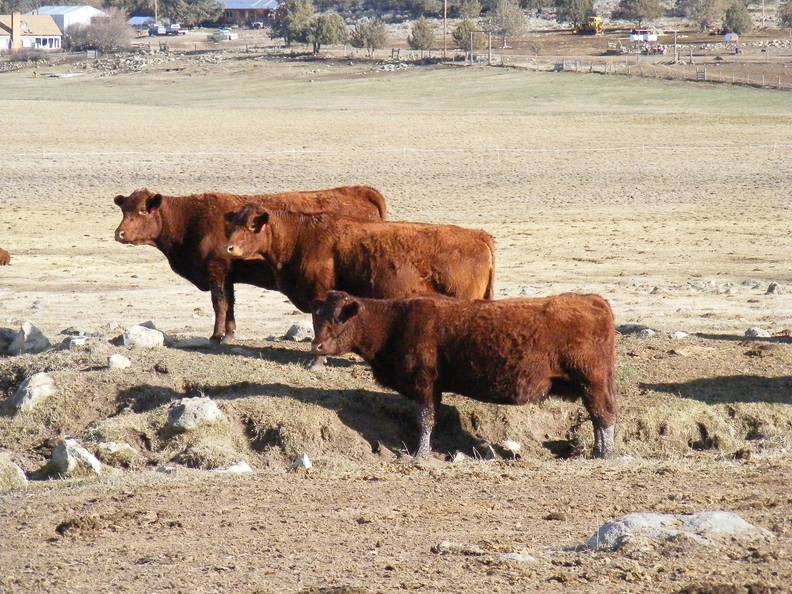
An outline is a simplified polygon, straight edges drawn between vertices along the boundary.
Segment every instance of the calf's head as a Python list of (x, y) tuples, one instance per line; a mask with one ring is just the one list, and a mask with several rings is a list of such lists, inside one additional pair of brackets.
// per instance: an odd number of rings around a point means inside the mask
[(333, 291), (328, 293), (324, 301), (318, 300), (313, 303), (312, 312), (315, 334), (312, 348), (314, 355), (339, 355), (353, 351), (358, 341), (358, 335), (360, 331), (360, 321), (359, 316), (363, 304), (345, 292)]
[(162, 220), (160, 210), (163, 198), (161, 194), (155, 194), (146, 189), (134, 191), (130, 196), (117, 195), (114, 199), (115, 204), (121, 208), (123, 217), (115, 232), (115, 239), (121, 243), (137, 245), (154, 245), (162, 230)]
[(226, 214), (226, 231), (227, 243), (221, 252), (224, 257), (243, 259), (263, 259), (263, 255), (270, 249), (270, 235), (268, 228), (270, 224), (270, 213), (266, 210), (246, 205), (240, 212)]

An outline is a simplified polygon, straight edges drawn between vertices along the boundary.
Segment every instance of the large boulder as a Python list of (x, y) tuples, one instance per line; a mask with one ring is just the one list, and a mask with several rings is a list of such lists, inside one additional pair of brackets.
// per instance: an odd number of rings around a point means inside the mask
[(207, 397), (195, 397), (191, 398), (184, 398), (174, 403), (171, 407), (168, 418), (168, 425), (173, 429), (180, 431), (188, 431), (196, 429), (200, 427), (216, 424), (225, 420), (225, 416), (213, 400)]
[(123, 345), (131, 348), (144, 349), (158, 348), (164, 346), (165, 342), (165, 336), (161, 331), (142, 325), (136, 325), (127, 329), (123, 335)]
[(57, 387), (52, 376), (45, 372), (39, 372), (25, 378), (16, 391), (11, 403), (17, 411), (22, 412), (30, 411), (43, 401), (57, 393)]
[(617, 550), (636, 539), (646, 539), (652, 541), (666, 541), (683, 536), (701, 544), (708, 544), (713, 540), (724, 538), (747, 538), (772, 536), (769, 532), (747, 522), (735, 513), (719, 511), (691, 514), (632, 513), (602, 525), (588, 541), (587, 548), (594, 550)]
[(13, 462), (8, 454), (4, 452), (0, 452), (0, 493), (24, 487), (28, 484), (25, 474), (19, 466)]
[(66, 477), (100, 475), (102, 471), (102, 466), (98, 459), (81, 445), (77, 440), (66, 438), (54, 450), (48, 465), (48, 474)]
[(42, 352), (52, 346), (50, 342), (39, 329), (30, 322), (25, 321), (7, 349), (8, 354), (13, 355), (30, 354), (34, 354)]
[(120, 442), (101, 442), (96, 447), (97, 457), (103, 462), (111, 466), (119, 466), (128, 467), (133, 463), (138, 453), (133, 447), (126, 443)]

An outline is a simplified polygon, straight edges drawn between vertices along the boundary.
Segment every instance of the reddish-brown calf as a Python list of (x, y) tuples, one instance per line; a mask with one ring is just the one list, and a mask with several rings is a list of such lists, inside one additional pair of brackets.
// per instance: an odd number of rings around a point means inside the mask
[(417, 456), (427, 455), (431, 451), (430, 436), (443, 392), (455, 392), (484, 402), (519, 405), (538, 400), (549, 393), (582, 399), (594, 425), (595, 457), (609, 457), (614, 450), (614, 430), (617, 413), (615, 374), (615, 335), (613, 315), (607, 301), (596, 295), (565, 294), (541, 299), (512, 299), (495, 301), (424, 298), (385, 300), (357, 298), (343, 292), (330, 292), (324, 302), (317, 302), (313, 312), (315, 329), (314, 352), (317, 356), (339, 355), (349, 352), (357, 353), (369, 363), (378, 382), (418, 402), (421, 437)]
[(226, 215), (252, 203), (273, 208), (309, 213), (330, 211), (342, 213), (363, 220), (382, 220), (385, 216), (386, 210), (384, 198), (376, 189), (364, 186), (352, 186), (317, 191), (248, 196), (213, 193), (181, 197), (165, 196), (142, 189), (128, 196), (118, 195), (113, 201), (122, 209), (123, 219), (115, 233), (116, 240), (122, 243), (157, 247), (167, 258), (172, 270), (192, 283), (201, 290), (211, 292), (215, 321), (212, 340), (232, 339), (236, 332), (234, 309), (234, 283), (245, 283), (269, 289), (276, 289), (275, 278), (269, 266), (256, 262), (232, 262), (219, 255), (226, 242)]
[(1, 248), (0, 249), (0, 265), (6, 265), (10, 264), (11, 258), (10, 253), (5, 250)]

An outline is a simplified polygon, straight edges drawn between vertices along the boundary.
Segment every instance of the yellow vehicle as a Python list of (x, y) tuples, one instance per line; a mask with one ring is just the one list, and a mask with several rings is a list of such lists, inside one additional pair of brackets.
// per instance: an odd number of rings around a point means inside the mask
[(573, 31), (577, 34), (586, 35), (593, 35), (602, 34), (604, 29), (604, 25), (601, 17), (595, 16), (590, 16), (586, 22), (578, 24)]

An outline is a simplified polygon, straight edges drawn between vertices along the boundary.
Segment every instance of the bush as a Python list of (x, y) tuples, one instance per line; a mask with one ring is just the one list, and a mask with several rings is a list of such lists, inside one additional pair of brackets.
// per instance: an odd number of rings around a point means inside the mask
[(725, 14), (723, 22), (723, 28), (730, 32), (741, 34), (747, 33), (753, 26), (752, 20), (746, 6), (740, 0), (728, 8)]
[(523, 31), (525, 27), (525, 17), (519, 5), (515, 0), (496, 0), (488, 18), (486, 20), (486, 30), (502, 35), (502, 47), (506, 48), (507, 35), (516, 35)]
[(724, 0), (678, 0), (676, 6), (676, 11), (679, 15), (687, 17), (698, 25), (700, 30), (704, 31), (720, 22), (724, 18), (725, 12), (725, 5)]
[(277, 9), (273, 17), (272, 37), (282, 37), (288, 47), (294, 42), (308, 42), (314, 17), (314, 8), (311, 0), (285, 0)]
[(647, 21), (651, 21), (662, 15), (662, 9), (658, 0), (621, 0), (613, 13), (613, 17), (616, 18), (635, 22), (640, 27)]
[(593, 0), (555, 0), (556, 14), (556, 19), (560, 22), (568, 22), (575, 26), (585, 21), (590, 16), (594, 16)]
[(192, 26), (207, 22), (215, 22), (222, 16), (223, 10), (220, 4), (217, 0), (159, 0), (159, 16), (168, 20), (172, 23), (179, 23), (183, 25)]
[(350, 35), (350, 42), (353, 47), (362, 48), (366, 48), (369, 57), (373, 56), (374, 50), (384, 47), (387, 42), (387, 31), (383, 22), (379, 20), (360, 20), (355, 25)]
[(410, 48), (420, 50), (423, 56), (423, 51), (431, 49), (434, 42), (434, 28), (427, 19), (421, 18), (413, 24), (411, 34), (407, 39)]
[(458, 8), (459, 15), (464, 19), (477, 19), (481, 14), (482, 10), (482, 6), (479, 0), (462, 0)]
[(780, 5), (778, 9), (778, 18), (780, 26), (788, 27), (792, 28), (792, 0), (788, 0)]
[[(485, 40), (483, 34), (477, 31), (477, 27), (476, 23), (466, 18), (459, 24), (453, 32), (453, 38), (457, 47), (466, 51), (470, 51), (473, 49), (482, 49), (485, 45)], [(471, 49), (471, 32), (473, 36), (473, 46)]]
[(108, 9), (108, 17), (95, 19), (90, 25), (74, 24), (67, 29), (64, 36), (64, 47), (72, 50), (95, 49), (105, 52), (117, 51), (129, 48), (133, 33), (132, 29), (127, 25), (125, 13), (118, 9)]
[(343, 19), (336, 13), (330, 12), (316, 16), (311, 23), (308, 34), (308, 40), (312, 43), (314, 54), (319, 53), (321, 45), (329, 45), (342, 43), (346, 40), (347, 34), (346, 26)]

